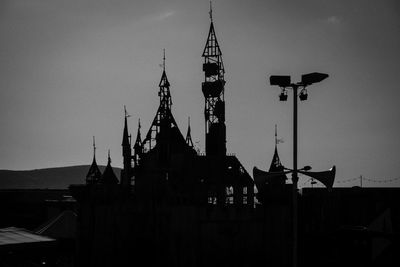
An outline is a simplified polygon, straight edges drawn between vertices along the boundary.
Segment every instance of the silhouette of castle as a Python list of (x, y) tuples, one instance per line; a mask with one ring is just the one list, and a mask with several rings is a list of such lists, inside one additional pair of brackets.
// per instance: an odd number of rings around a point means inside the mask
[[(140, 120), (135, 142), (132, 142), (128, 129), (127, 114), (125, 110), (122, 144), (123, 166), (119, 182), (112, 168), (110, 156), (105, 170), (102, 175), (96, 163), (94, 144), (93, 161), (87, 175), (85, 185), (70, 185), (70, 191), (79, 204), (76, 266), (131, 266), (138, 263), (153, 266), (254, 266), (261, 264), (272, 266), (289, 266), (291, 262), (291, 238), (292, 184), (286, 184), (286, 175), (280, 175), (270, 181), (264, 188), (259, 186), (257, 198), (262, 205), (255, 203), (254, 184), (253, 180), (237, 158), (226, 153), (225, 94), (224, 68), (221, 50), (216, 37), (211, 11), (211, 22), (207, 40), (202, 56), (204, 60), (203, 66), (204, 78), (202, 90), (205, 101), (205, 155), (196, 152), (191, 137), (190, 123), (184, 138), (172, 114), (170, 87), (165, 68), (165, 52), (159, 90), (159, 107), (148, 131), (142, 141)], [(347, 194), (339, 190), (334, 196), (324, 188), (304, 192), (299, 201), (300, 264), (311, 266), (336, 266), (345, 262), (344, 254), (353, 265), (361, 262), (376, 266), (368, 259), (364, 257), (362, 261), (358, 261), (358, 257), (368, 255), (368, 245), (372, 238), (368, 232), (352, 232), (350, 237), (346, 236), (348, 228), (344, 230), (339, 227), (349, 221), (351, 225), (365, 225), (381, 214), (387, 214), (386, 209), (393, 199), (398, 199), (397, 191), (385, 193), (378, 197), (382, 207), (371, 212), (371, 205), (346, 205), (361, 197), (376, 193), (372, 191), (364, 194)], [(275, 149), (269, 172), (281, 172), (283, 169), (275, 142)], [(372, 215), (368, 217), (351, 218), (353, 209), (367, 211)], [(354, 243), (346, 243), (345, 249), (356, 249), (358, 254), (348, 254), (339, 248), (349, 240)], [(319, 257), (306, 254), (311, 248), (319, 252)], [(322, 246), (330, 246), (331, 251), (322, 250)], [(398, 237), (395, 244), (394, 249), (399, 248)]]
[[(254, 184), (252, 179), (235, 155), (227, 155), (226, 148), (225, 103), (224, 97), (225, 89), (224, 69), (221, 50), (217, 40), (211, 13), (210, 14), (211, 21), (207, 40), (202, 56), (204, 60), (203, 66), (204, 78), (202, 89), (205, 101), (204, 111), (206, 128), (205, 139), (206, 149), (205, 154), (200, 154), (194, 149), (189, 123), (186, 138), (182, 135), (171, 111), (172, 102), (169, 83), (166, 72), (164, 50), (163, 69), (159, 86), (159, 106), (152, 123), (144, 139), (142, 141), (140, 121), (134, 145), (128, 130), (127, 113), (125, 108), (124, 126), (122, 142), (123, 167), (119, 183), (112, 169), (110, 156), (105, 170), (102, 175), (97, 165), (95, 155), (95, 143), (93, 161), (86, 178), (86, 186), (71, 186), (71, 190), (82, 206), (81, 219), (86, 218), (96, 224), (99, 223), (97, 216), (112, 216), (101, 222), (106, 225), (109, 218), (120, 215), (118, 211), (114, 210), (101, 215), (94, 215), (99, 207), (105, 203), (134, 210), (140, 213), (136, 219), (154, 227), (154, 231), (159, 231), (159, 235), (167, 235), (154, 224), (162, 224), (161, 229), (167, 225), (165, 216), (192, 221), (191, 223), (183, 223), (180, 227), (194, 227), (193, 220), (208, 220), (209, 216), (216, 216), (215, 220), (221, 220), (220, 215), (195, 214), (200, 212), (198, 207), (205, 210), (208, 205), (223, 208), (234, 206), (242, 210), (254, 208)], [(84, 233), (80, 243), (90, 242), (89, 248), (106, 244), (96, 241), (98, 233), (90, 235), (97, 226), (89, 223), (81, 229)], [(80, 257), (82, 265), (109, 266), (114, 263), (101, 258), (89, 257), (85, 256)], [(179, 260), (171, 259), (171, 255), (165, 255), (162, 260), (176, 264), (181, 260), (185, 262), (195, 258), (186, 256)], [(159, 246), (164, 243), (160, 236), (151, 241), (142, 236), (142, 242)], [(192, 211), (176, 214), (170, 209), (182, 209), (183, 206)], [(141, 246), (138, 251), (147, 251)], [(116, 253), (111, 253), (114, 262)], [(223, 221), (228, 218), (225, 213)], [(146, 226), (139, 231), (145, 231)], [(103, 255), (108, 255), (105, 249)], [(197, 263), (202, 262), (196, 258)]]
[[(132, 144), (127, 121), (128, 115), (125, 108), (124, 125), (122, 143), (123, 167), (121, 174), (120, 183), (122, 187), (135, 193), (141, 200), (150, 199), (161, 202), (214, 203), (222, 206), (231, 202), (237, 205), (254, 205), (254, 182), (235, 155), (226, 155), (226, 136), (224, 91), (225, 87), (224, 70), (221, 50), (216, 37), (213, 21), (211, 20), (208, 38), (202, 55), (204, 59), (203, 69), (205, 78), (202, 84), (202, 91), (205, 99), (206, 151), (205, 156), (197, 153), (192, 143), (190, 124), (188, 128), (186, 138), (181, 133), (172, 113), (172, 102), (169, 83), (165, 67), (165, 50), (163, 61), (163, 69), (159, 86), (159, 106), (152, 123), (144, 139), (142, 141), (140, 120), (135, 143)], [(109, 161), (103, 176), (98, 169), (94, 155), (93, 162), (87, 176), (87, 184), (118, 184)]]

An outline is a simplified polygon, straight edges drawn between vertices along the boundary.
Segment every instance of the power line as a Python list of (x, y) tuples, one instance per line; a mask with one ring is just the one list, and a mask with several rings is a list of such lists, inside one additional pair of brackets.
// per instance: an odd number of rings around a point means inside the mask
[(379, 183), (388, 183), (393, 182), (399, 180), (400, 180), (400, 177), (396, 177), (398, 178), (386, 179), (376, 179), (364, 178), (362, 179), (370, 182)]
[[(335, 181), (335, 184), (345, 184), (350, 183), (356, 181), (360, 181), (360, 179), (363, 181), (367, 181), (371, 183), (391, 183), (400, 180), (400, 177), (385, 179), (378, 179), (366, 178), (363, 176), (358, 176), (360, 177), (350, 178), (348, 179)], [(304, 186), (309, 183), (312, 179), (313, 178), (309, 178), (308, 180), (302, 183), (302, 186)]]

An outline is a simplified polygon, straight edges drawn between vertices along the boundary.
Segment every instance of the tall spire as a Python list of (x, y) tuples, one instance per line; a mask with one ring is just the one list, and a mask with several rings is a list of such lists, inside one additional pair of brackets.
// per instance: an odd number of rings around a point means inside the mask
[(202, 91), (205, 98), (205, 112), (206, 150), (206, 155), (222, 156), (226, 156), (226, 137), (225, 114), (224, 89), (225, 83), (224, 75), (225, 71), (222, 59), (222, 53), (216, 37), (213, 21), (212, 12), (212, 6), (210, 1), (210, 18), (211, 22), (208, 36), (202, 56), (204, 58), (203, 69), (205, 77), (204, 81), (202, 84)]
[(140, 119), (139, 117), (138, 124), (138, 128), (137, 135), (135, 143), (135, 147), (136, 145), (140, 145), (142, 141), (141, 140), (141, 131), (140, 133), (141, 126)]
[(86, 183), (88, 184), (92, 184), (97, 183), (101, 176), (101, 172), (100, 171), (97, 164), (95, 155), (96, 149), (95, 141), (95, 137), (93, 135), (93, 160), (91, 165), (86, 176)]
[(155, 117), (150, 128), (145, 137), (142, 144), (147, 150), (151, 150), (156, 144), (159, 140), (161, 129), (179, 128), (178, 127), (174, 118), (171, 111), (172, 104), (172, 100), (170, 92), (170, 84), (167, 77), (165, 69), (165, 48), (163, 51), (163, 70), (161, 78), (159, 85), (159, 89), (158, 96), (159, 94), (160, 103)]
[(136, 139), (134, 146), (134, 151), (135, 155), (143, 153), (142, 152), (142, 148), (141, 131), (141, 127), (140, 118), (138, 121), (138, 127)]
[[(132, 161), (131, 140), (131, 136), (128, 131), (128, 127), (127, 118), (131, 116), (127, 112), (126, 106), (124, 106), (124, 124), (123, 137), (122, 144), (123, 166), (123, 170), (121, 170), (121, 184), (124, 186), (129, 186), (130, 184), (132, 173)], [(109, 160), (111, 160), (110, 158), (109, 156)]]
[(128, 131), (128, 129), (127, 118), (131, 116), (127, 114), (126, 106), (124, 104), (124, 126), (123, 135), (122, 146), (125, 147), (130, 147), (130, 137)]
[(193, 146), (194, 148), (192, 139), (191, 134), (190, 119), (190, 117), (188, 117), (188, 128), (186, 138), (186, 144), (193, 148)]

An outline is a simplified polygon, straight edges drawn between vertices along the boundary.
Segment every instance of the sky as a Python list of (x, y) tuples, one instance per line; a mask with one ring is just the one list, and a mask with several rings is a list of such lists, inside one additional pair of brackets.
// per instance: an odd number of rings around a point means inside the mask
[[(0, 6), (0, 169), (23, 170), (75, 165), (90, 164), (92, 160), (92, 136), (96, 137), (98, 164), (107, 164), (107, 149), (111, 150), (112, 166), (122, 167), (122, 139), (124, 104), (131, 116), (128, 120), (131, 135), (136, 137), (137, 121), (141, 119), (143, 136), (149, 128), (158, 107), (158, 84), (160, 80), (163, 49), (166, 49), (166, 71), (171, 87), (173, 113), (182, 133), (186, 134), (188, 116), (191, 122), (192, 137), (198, 150), (204, 151), (204, 101), (200, 86), (204, 78), (202, 70), (202, 54), (210, 24), (209, 1), (161, 0), (132, 1), (127, 0), (1, 0)], [(400, 75), (400, 2), (395, 0), (364, 1), (360, 0), (292, 0), (213, 0), (213, 19), (218, 40), (222, 51), (226, 74), (225, 96), (228, 152), (236, 155), (250, 174), (254, 166), (267, 170), (273, 156), (275, 123), (278, 128), (278, 137), (285, 141), (277, 146), (284, 166), (292, 167), (293, 125), (293, 93), (289, 92), (288, 102), (279, 102), (280, 88), (269, 85), (269, 75), (291, 75), (293, 82), (299, 81), (303, 73), (320, 72), (329, 74), (329, 78), (308, 88), (308, 101), (299, 102), (298, 149), (298, 166), (311, 165), (314, 171), (324, 171), (336, 165), (336, 186), (359, 186), (359, 176), (364, 177), (363, 186), (400, 186), (400, 110), (399, 106), (400, 90), (398, 83)], [(307, 177), (300, 177), (299, 187), (309, 185)]]

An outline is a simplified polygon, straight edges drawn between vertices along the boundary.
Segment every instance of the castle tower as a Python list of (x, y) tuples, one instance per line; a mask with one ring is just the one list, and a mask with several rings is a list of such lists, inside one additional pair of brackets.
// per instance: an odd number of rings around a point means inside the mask
[(86, 184), (94, 184), (98, 182), (102, 174), (101, 173), (99, 169), (96, 161), (96, 157), (95, 153), (96, 149), (95, 142), (95, 138), (93, 135), (93, 160), (88, 172), (86, 176)]
[(124, 105), (124, 126), (122, 142), (123, 167), (123, 169), (121, 172), (121, 182), (122, 186), (130, 186), (131, 182), (132, 170), (132, 166), (131, 145), (131, 137), (128, 132), (128, 128), (127, 119), (129, 116), (126, 111), (126, 107)]
[(224, 76), (224, 67), (222, 59), (222, 53), (216, 37), (212, 16), (212, 9), (210, 4), (210, 18), (211, 20), (209, 32), (206, 44), (202, 56), (204, 59), (203, 68), (205, 79), (202, 85), (202, 91), (205, 98), (205, 108), (204, 112), (205, 116), (206, 150), (206, 154), (209, 156), (226, 156), (226, 136), (225, 113), (224, 90), (225, 83)]

